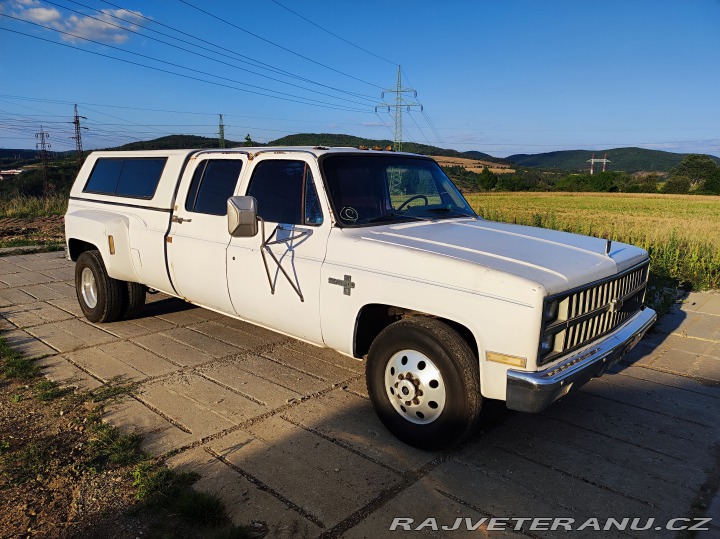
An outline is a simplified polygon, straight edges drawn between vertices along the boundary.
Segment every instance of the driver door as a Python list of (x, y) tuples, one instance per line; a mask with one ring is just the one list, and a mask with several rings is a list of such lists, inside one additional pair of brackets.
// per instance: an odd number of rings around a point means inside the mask
[[(238, 316), (311, 342), (322, 343), (319, 302), (321, 271), (332, 221), (321, 203), (322, 187), (316, 179), (321, 177), (314, 161), (298, 154), (278, 155), (270, 154), (256, 157), (245, 194), (257, 200), (258, 214), (264, 222), (258, 235), (251, 238), (232, 238), (227, 251), (227, 278), (231, 300)], [(266, 243), (263, 245), (263, 226)]]

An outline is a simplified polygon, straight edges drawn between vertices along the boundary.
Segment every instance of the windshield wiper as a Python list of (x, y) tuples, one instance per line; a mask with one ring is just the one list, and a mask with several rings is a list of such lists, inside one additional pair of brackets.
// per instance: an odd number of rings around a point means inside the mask
[(392, 212), (381, 216), (375, 217), (364, 222), (369, 223), (374, 223), (393, 220), (398, 217), (403, 218), (407, 218), (422, 221), (431, 221), (432, 219), (420, 217), (415, 215), (411, 215), (406, 213), (400, 212)]

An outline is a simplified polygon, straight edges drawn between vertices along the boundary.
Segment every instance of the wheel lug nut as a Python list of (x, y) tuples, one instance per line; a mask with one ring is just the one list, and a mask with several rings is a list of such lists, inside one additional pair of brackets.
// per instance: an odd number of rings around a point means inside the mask
[(415, 405), (419, 405), (419, 400), (420, 399), (416, 398), (414, 399), (413, 399), (412, 403)]
[(410, 406), (411, 405), (411, 401), (406, 401), (405, 404), (406, 406)]
[(417, 390), (416, 394), (418, 397), (423, 396), (423, 394), (422, 390)]
[(398, 379), (400, 380), (404, 380), (405, 379), (405, 375), (401, 373), (401, 374), (398, 375)]

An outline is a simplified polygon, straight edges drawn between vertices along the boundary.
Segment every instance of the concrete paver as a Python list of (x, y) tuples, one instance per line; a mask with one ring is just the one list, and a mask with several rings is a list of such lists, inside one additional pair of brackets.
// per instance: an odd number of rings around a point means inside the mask
[[(75, 297), (73, 265), (57, 253), (0, 257), (0, 330), (9, 344), (38, 359), (45, 375), (61, 384), (91, 391), (112, 378), (136, 382), (133, 395), (111, 405), (104, 419), (122, 428), (143, 434), (143, 448), (155, 454), (171, 454), (169, 466), (197, 471), (201, 476), (194, 488), (219, 494), (236, 522), (265, 521), (269, 529), (268, 537), (388, 537), (402, 535), (430, 537), (550, 537), (585, 536), (560, 529), (489, 530), (486, 518), (564, 517), (583, 522), (588, 518), (655, 518), (660, 525), (672, 518), (707, 515), (717, 519), (706, 536), (720, 535), (720, 494), (716, 494), (705, 512), (697, 502), (700, 490), (715, 493), (720, 437), (720, 293), (693, 293), (632, 351), (612, 373), (593, 381), (538, 415), (516, 413), (487, 402), (478, 433), (463, 446), (445, 453), (422, 452), (404, 445), (387, 433), (371, 409), (363, 376), (365, 363), (159, 294), (148, 296), (145, 310), (132, 320), (100, 325), (85, 322)], [(604, 531), (603, 537), (673, 537), (676, 532), (652, 529), (645, 531)], [(419, 531), (389, 531), (393, 518), (412, 518)]]
[(208, 444), (213, 453), (224, 459), (274, 490), (283, 493), (291, 502), (307, 511), (318, 522), (329, 528), (340, 522), (348, 515), (360, 509), (385, 489), (399, 482), (399, 475), (346, 450), (327, 440), (276, 417), (272, 417), (243, 430), (237, 431)]
[(65, 352), (85, 347), (102, 344), (116, 339), (116, 337), (105, 331), (78, 319), (71, 319), (63, 321), (36, 326), (28, 329), (29, 333), (38, 338), (60, 352)]
[(301, 513), (253, 483), (206, 451), (202, 448), (194, 448), (169, 459), (167, 465), (180, 471), (193, 471), (202, 477), (193, 485), (196, 489), (218, 495), (224, 502), (231, 517), (236, 522), (250, 523), (250, 521), (263, 522), (268, 528), (268, 537), (280, 539), (301, 539), (317, 537), (322, 530), (315, 524), (306, 518)]
[(49, 346), (39, 339), (22, 330), (12, 330), (1, 333), (8, 345), (22, 353), (29, 358), (35, 358), (56, 353), (55, 349)]
[(401, 472), (418, 469), (437, 456), (435, 453), (414, 449), (400, 442), (386, 431), (374, 412), (369, 401), (341, 389), (336, 389), (318, 398), (309, 400), (284, 412), (281, 416), (292, 422), (319, 434), (328, 439), (334, 440), (374, 461)]
[(15, 306), (3, 309), (3, 316), (14, 325), (20, 328), (30, 327), (47, 323), (65, 320), (73, 318), (73, 315), (46, 302), (38, 302)]

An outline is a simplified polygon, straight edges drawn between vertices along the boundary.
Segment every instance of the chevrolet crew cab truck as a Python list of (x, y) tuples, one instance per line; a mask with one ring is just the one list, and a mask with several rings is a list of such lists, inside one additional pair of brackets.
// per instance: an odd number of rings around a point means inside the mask
[(398, 438), (417, 447), (435, 448), (454, 443), (472, 431), (484, 399), (503, 399), (509, 409), (536, 413), (594, 377), (600, 376), (639, 340), (657, 318), (653, 310), (643, 306), (649, 263), (647, 252), (631, 245), (545, 229), (493, 222), (479, 218), (434, 160), (419, 155), (348, 148), (269, 147), (210, 150), (94, 152), (87, 158), (72, 188), (65, 223), (68, 258), (76, 262), (75, 279), (78, 301), (88, 321), (107, 322), (139, 315), (149, 289), (360, 359), (366, 358), (366, 378), (369, 395), (381, 422)]

